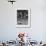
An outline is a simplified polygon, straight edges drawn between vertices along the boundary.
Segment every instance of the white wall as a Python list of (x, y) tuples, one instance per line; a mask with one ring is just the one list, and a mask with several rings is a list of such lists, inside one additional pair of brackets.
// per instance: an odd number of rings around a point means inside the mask
[[(31, 34), (31, 38), (34, 40), (40, 41), (41, 40), (46, 40), (46, 35), (45, 37), (46, 33), (46, 12), (45, 14), (46, 10), (46, 6), (44, 5), (46, 5), (46, 1), (44, 0), (17, 0), (16, 4), (15, 2), (13, 6), (11, 3), (7, 2), (7, 0), (0, 0), (0, 40), (9, 40), (13, 39), (14, 40), (17, 36), (18, 32), (22, 32), (23, 31), (28, 33)], [(15, 25), (16, 21), (16, 17), (15, 12), (16, 12), (16, 8), (30, 8), (31, 10), (31, 25), (32, 29), (30, 28), (25, 28), (27, 29), (23, 28), (16, 28), (16, 23)]]

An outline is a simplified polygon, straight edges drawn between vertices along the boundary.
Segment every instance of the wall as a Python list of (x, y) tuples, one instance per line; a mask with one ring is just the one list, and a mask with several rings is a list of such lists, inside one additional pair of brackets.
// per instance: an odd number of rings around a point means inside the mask
[[(46, 35), (45, 37), (46, 33), (46, 12), (45, 14), (46, 10), (46, 5), (45, 7), (46, 3), (45, 4), (46, 1), (44, 0), (17, 0), (16, 4), (15, 2), (13, 6), (11, 3), (7, 2), (7, 0), (0, 0), (0, 40), (12, 40), (10, 39), (14, 40), (17, 36), (18, 32), (23, 32), (23, 31), (30, 34), (32, 39), (35, 40), (40, 41), (41, 40), (45, 41), (43, 40), (46, 40)], [(25, 28), (27, 29), (23, 28), (16, 28), (16, 23), (15, 25), (16, 21), (16, 14), (15, 16), (16, 12), (16, 8), (30, 8), (31, 10), (31, 27), (33, 28)]]

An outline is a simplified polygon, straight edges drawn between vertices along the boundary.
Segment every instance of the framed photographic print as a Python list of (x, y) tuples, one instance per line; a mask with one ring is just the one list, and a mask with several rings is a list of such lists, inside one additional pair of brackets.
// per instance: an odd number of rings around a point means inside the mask
[(16, 27), (30, 27), (30, 21), (31, 23), (30, 19), (31, 13), (30, 14), (30, 9), (23, 8), (19, 8), (17, 9), (16, 10)]

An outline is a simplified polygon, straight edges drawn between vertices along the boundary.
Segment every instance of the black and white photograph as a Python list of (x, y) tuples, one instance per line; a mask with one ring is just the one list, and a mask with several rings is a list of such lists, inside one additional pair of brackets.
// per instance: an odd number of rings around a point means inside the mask
[(30, 26), (30, 9), (17, 9), (17, 13), (16, 11), (17, 15), (17, 19), (16, 17), (17, 24), (17, 27), (26, 27)]
[(17, 10), (17, 24), (20, 25), (28, 25), (28, 10)]

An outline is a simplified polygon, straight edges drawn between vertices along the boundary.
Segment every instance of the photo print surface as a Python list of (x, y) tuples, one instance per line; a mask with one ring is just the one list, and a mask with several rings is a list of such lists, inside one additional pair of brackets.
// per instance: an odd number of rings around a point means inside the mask
[(28, 25), (28, 10), (17, 10), (17, 24), (20, 25)]
[(19, 27), (29, 27), (30, 25), (30, 9), (26, 9), (20, 8), (22, 9), (17, 9), (16, 12), (16, 16), (17, 14), (16, 19), (16, 26)]

